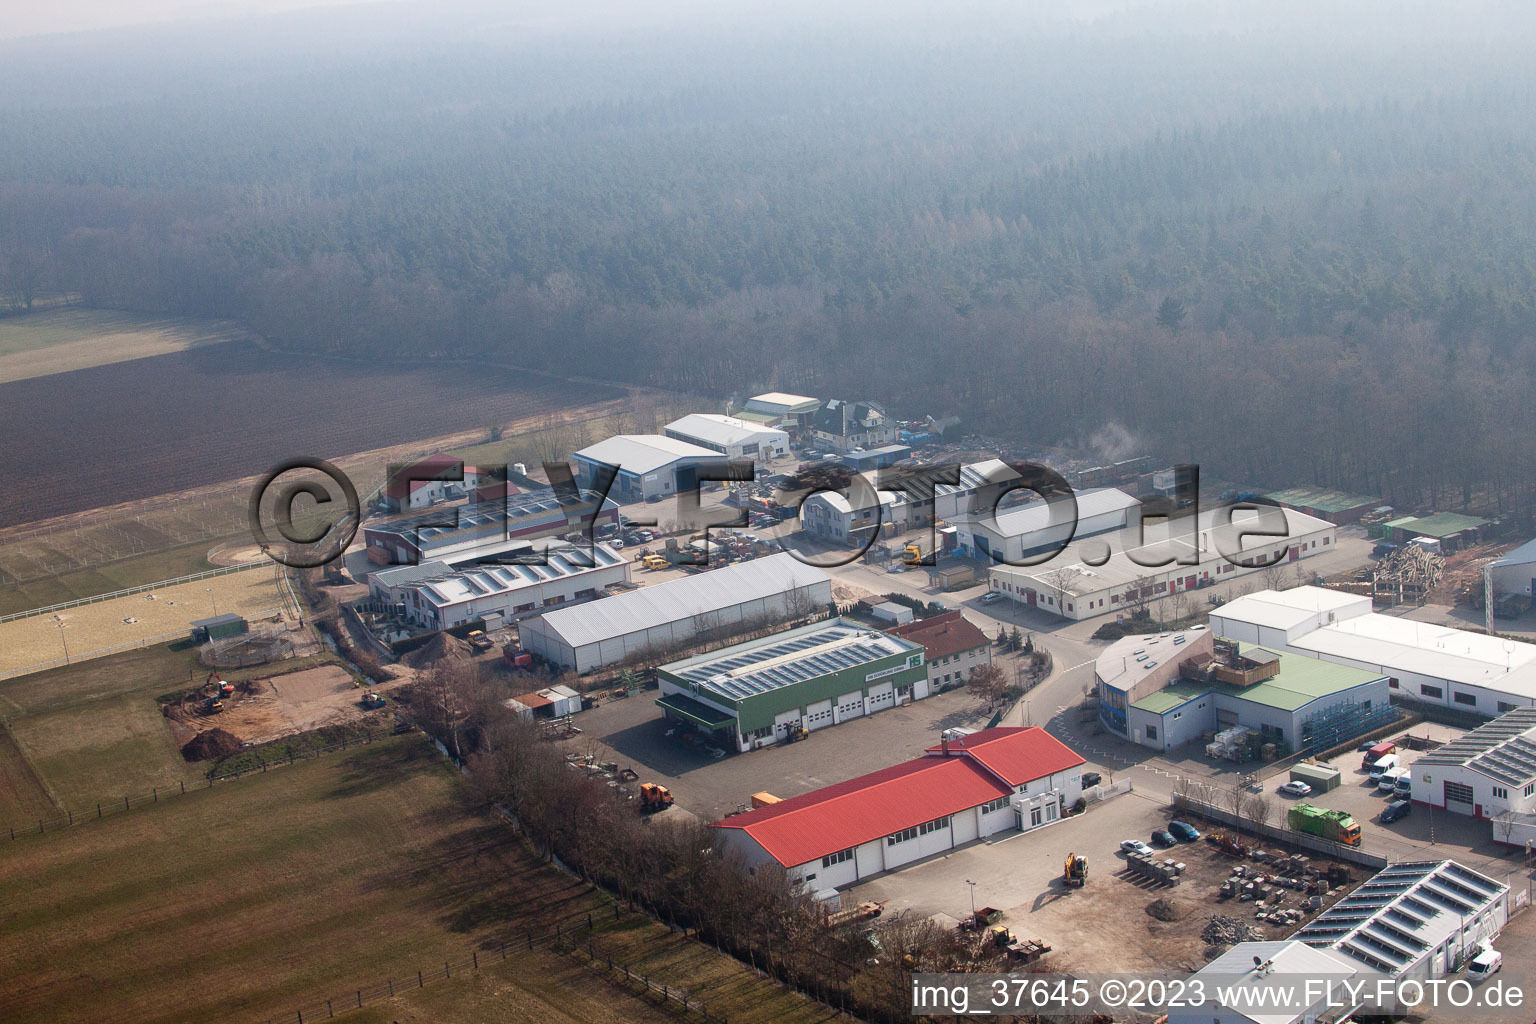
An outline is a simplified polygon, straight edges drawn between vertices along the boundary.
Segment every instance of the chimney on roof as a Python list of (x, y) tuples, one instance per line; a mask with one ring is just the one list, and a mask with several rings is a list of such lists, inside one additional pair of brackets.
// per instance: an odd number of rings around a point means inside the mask
[(941, 748), (942, 756), (947, 757), (950, 755), (948, 730), (941, 730)]

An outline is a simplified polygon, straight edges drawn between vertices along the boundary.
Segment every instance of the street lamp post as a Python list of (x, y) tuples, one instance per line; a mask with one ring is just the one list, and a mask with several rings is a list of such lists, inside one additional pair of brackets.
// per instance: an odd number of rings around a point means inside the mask
[(212, 606), (212, 615), (217, 616), (217, 612), (216, 597), (213, 592), (211, 587), (205, 587), (205, 591), (209, 593)]
[(970, 896), (971, 915), (973, 920), (975, 916), (975, 904), (974, 891), (977, 883), (968, 879), (964, 881), (969, 886)]
[(64, 631), (64, 621), (60, 615), (56, 614), (53, 617), (58, 627), (66, 664), (69, 664), (70, 658)]

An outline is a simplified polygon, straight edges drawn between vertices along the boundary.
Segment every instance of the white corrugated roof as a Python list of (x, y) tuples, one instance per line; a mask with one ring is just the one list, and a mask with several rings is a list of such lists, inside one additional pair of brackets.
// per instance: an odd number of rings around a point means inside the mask
[(1508, 552), (1501, 557), (1489, 564), (1488, 568), (1536, 563), (1536, 540), (1532, 540)]
[(576, 457), (619, 467), (623, 471), (638, 475), (651, 473), (685, 459), (701, 458), (720, 461), (723, 457), (720, 453), (662, 435), (641, 434), (637, 435), (616, 435), (574, 453)]
[(934, 485), (934, 495), (946, 495), (962, 492), (970, 492), (987, 484), (1000, 485), (1020, 478), (1017, 472), (1001, 459), (992, 459), (980, 462), (962, 465), (959, 470), (960, 484), (941, 484)]
[(667, 424), (664, 429), (726, 447), (730, 447), (760, 437), (787, 438), (785, 431), (752, 423), (732, 417), (718, 414), (689, 414)]
[[(1168, 520), (1145, 527), (1140, 538), (1134, 525), (1117, 532), (1074, 540), (1053, 558), (1038, 566), (1021, 567), (998, 564), (989, 571), (996, 578), (1016, 583), (1027, 582), (1046, 593), (1055, 590), (1060, 582), (1070, 594), (1088, 594), (1150, 578), (1159, 579), (1175, 574), (1191, 574), (1227, 561), (1221, 553), (1223, 545), (1247, 553), (1261, 553), (1335, 527), (1327, 522), (1289, 509), (1278, 509), (1286, 518), (1287, 539), (1241, 533), (1259, 514), (1237, 511), (1226, 526), (1216, 527), (1216, 509), (1200, 513), (1195, 527), (1199, 537), (1198, 564), (1191, 566), (1170, 563), (1159, 566), (1153, 564), (1171, 556), (1182, 557), (1191, 553), (1188, 525)], [(1092, 567), (1081, 561), (1084, 545), (1100, 548), (1107, 543), (1111, 550), (1108, 562)], [(1140, 539), (1146, 542), (1132, 549), (1141, 561), (1131, 558), (1124, 546)], [(1065, 570), (1060, 581), (1052, 576), (1060, 569)]]
[(553, 610), (540, 616), (548, 630), (558, 635), (567, 645), (576, 648), (718, 610), (730, 606), (829, 581), (827, 574), (783, 552), (766, 557), (742, 562), (575, 607)]
[(761, 405), (772, 405), (783, 406), (787, 409), (810, 403), (819, 404), (819, 400), (811, 397), (779, 392), (769, 392), (754, 396), (748, 400), (749, 404), (754, 403)]
[(1322, 627), (1290, 642), (1291, 647), (1330, 657), (1353, 660), (1388, 669), (1398, 669), (1463, 683), (1485, 685), (1502, 683), (1511, 672), (1536, 660), (1536, 645), (1498, 638), (1432, 623), (1417, 621), (1371, 612)]
[(1369, 610), (1370, 598), (1309, 585), (1282, 591), (1265, 590), (1236, 598), (1222, 606), (1211, 614), (1226, 619), (1235, 620), (1268, 628), (1289, 629), (1322, 612), (1331, 611), (1338, 612), (1355, 605), (1363, 605)]
[[(987, 514), (991, 510), (963, 513), (955, 517), (956, 521), (970, 522), (994, 534), (1007, 537), (1026, 536), (1048, 528), (1064, 526), (1066, 522), (1053, 522), (1053, 515), (1058, 519), (1069, 512), (1065, 507), (1053, 512), (1052, 504), (1042, 500), (997, 515), (994, 519)], [(1100, 515), (1127, 511), (1140, 506), (1139, 499), (1115, 488), (1100, 488), (1076, 494), (1077, 516), (1079, 521)]]
[[(1223, 1006), (1215, 1016), (1217, 1020), (1239, 1017), (1258, 1024), (1293, 1024), (1304, 1015), (1289, 1003), (1300, 1002), (1295, 991), (1297, 978), (1319, 979), (1317, 1002), (1322, 1001), (1326, 992), (1337, 998), (1344, 996), (1343, 982), (1376, 972), (1329, 948), (1314, 948), (1299, 940), (1241, 941), (1204, 966), (1194, 976), (1211, 996), (1214, 1004), (1217, 990), (1253, 989), (1282, 986), (1282, 993), (1273, 998), (1256, 995), (1232, 1001), (1246, 1005)], [(1256, 971), (1256, 962), (1269, 964), (1268, 974)], [(1266, 1012), (1258, 1007), (1277, 1007)]]

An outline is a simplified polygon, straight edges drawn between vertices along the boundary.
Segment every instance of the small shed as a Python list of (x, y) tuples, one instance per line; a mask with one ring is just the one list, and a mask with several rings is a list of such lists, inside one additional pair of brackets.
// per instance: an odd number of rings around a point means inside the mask
[(948, 562), (929, 569), (930, 583), (944, 591), (963, 588), (976, 582), (976, 574), (973, 566), (965, 563)]
[(227, 613), (222, 615), (191, 621), (191, 640), (199, 644), (215, 640), (245, 634), (248, 630), (248, 624), (243, 616), (233, 613)]
[(873, 606), (872, 613), (876, 618), (899, 625), (912, 622), (914, 618), (913, 609), (895, 602), (883, 602)]
[(561, 684), (538, 691), (538, 696), (545, 698), (550, 714), (557, 718), (577, 713), (581, 710), (581, 699), (579, 693), (571, 688)]
[(1339, 768), (1325, 764), (1313, 762), (1299, 762), (1290, 768), (1290, 780), (1303, 782), (1312, 787), (1314, 792), (1327, 792), (1341, 785), (1341, 772)]

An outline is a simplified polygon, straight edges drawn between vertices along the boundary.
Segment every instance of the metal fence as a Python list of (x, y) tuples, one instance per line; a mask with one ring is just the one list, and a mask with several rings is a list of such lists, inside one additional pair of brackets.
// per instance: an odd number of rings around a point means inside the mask
[[(189, 631), (184, 629), (173, 632), (145, 638), (110, 647), (98, 649), (16, 669), (0, 672), (0, 680), (65, 666), (134, 649), (141, 649), (156, 644), (188, 636)], [(283, 613), (281, 608), (270, 608), (246, 615), (247, 619), (260, 619)]]
[(283, 1015), (266, 1018), (266, 1024), (300, 1024), (327, 1019), (424, 986), (429, 982), (446, 980), (536, 949), (547, 949), (565, 955), (584, 958), (587, 965), (616, 979), (620, 978), (689, 1011), (708, 1024), (729, 1024), (725, 1014), (710, 1010), (707, 1002), (684, 990), (653, 979), (600, 949), (592, 935), (600, 922), (620, 920), (624, 913), (618, 903), (613, 903), (611, 919), (606, 911), (590, 912), (556, 925), (552, 931), (537, 933), (526, 931), (518, 936), (492, 942), (455, 960), (449, 960), (352, 990), (340, 996), (313, 1002), (296, 1008)]
[(13, 841), (32, 836), (46, 835), (91, 821), (113, 816), (137, 808), (155, 805), (166, 799), (232, 781), (331, 753), (345, 750), (386, 738), (389, 733), (368, 731), (359, 739), (341, 741), (296, 754), (266, 760), (256, 751), (257, 764), (253, 767), (212, 774), (201, 781), (195, 781), (190, 784), (182, 781), (155, 788), (148, 794), (106, 798), (77, 814), (71, 809), (58, 816), (21, 823), (0, 825), (0, 836)]
[(92, 596), (0, 616), (0, 623), (43, 614), (145, 592), (275, 564), (268, 560), (264, 559), (256, 561), (218, 568), (178, 578), (145, 584), (117, 591)]
[(1367, 853), (1361, 849), (1330, 841), (1321, 837), (1294, 831), (1290, 829), (1239, 817), (1231, 811), (1183, 794), (1174, 794), (1173, 801), (1175, 807), (1186, 809), (1207, 819), (1212, 820), (1283, 843), (1374, 869), (1386, 867), (1389, 863), (1389, 857)]

